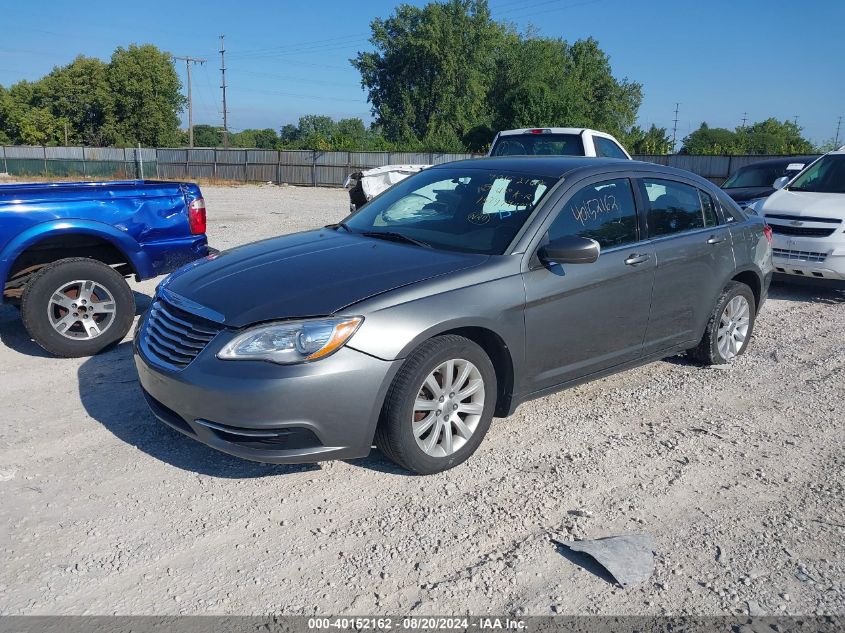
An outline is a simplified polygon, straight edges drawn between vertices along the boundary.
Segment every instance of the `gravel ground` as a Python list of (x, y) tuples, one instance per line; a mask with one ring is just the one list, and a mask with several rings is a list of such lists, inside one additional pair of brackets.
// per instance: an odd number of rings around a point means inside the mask
[[(136, 381), (129, 342), (89, 360), (48, 359), (26, 336), (13, 307), (0, 306), (0, 389), (4, 402), (0, 432), (0, 614), (305, 614), (314, 613), (713, 614), (748, 613), (749, 607), (771, 614), (845, 613), (845, 514), (843, 500), (845, 401), (845, 293), (776, 287), (760, 318), (749, 352), (727, 369), (702, 369), (677, 357), (585, 385), (522, 406), (514, 417), (496, 421), (475, 457), (458, 468), (427, 478), (406, 476), (376, 451), (367, 459), (291, 467), (255, 464), (217, 453), (160, 425), (148, 412)], [(211, 244), (221, 248), (336, 221), (346, 214), (346, 193), (338, 190), (264, 186), (208, 187), (204, 189), (209, 208)], [(657, 568), (649, 581), (622, 591), (607, 582), (600, 569), (550, 541), (550, 534), (587, 538), (643, 531), (654, 535)], [(156, 281), (134, 284), (140, 310), (147, 306)]]

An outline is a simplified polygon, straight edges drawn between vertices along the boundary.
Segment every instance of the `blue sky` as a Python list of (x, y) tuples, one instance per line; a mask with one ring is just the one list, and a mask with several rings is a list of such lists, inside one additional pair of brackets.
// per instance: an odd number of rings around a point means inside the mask
[[(645, 89), (639, 120), (644, 127), (654, 122), (671, 130), (675, 101), (681, 102), (677, 135), (681, 138), (705, 120), (712, 126), (736, 127), (746, 111), (750, 122), (772, 116), (783, 119), (796, 117), (810, 139), (821, 142), (834, 136), (837, 118), (845, 113), (845, 73), (843, 45), (845, 30), (845, 0), (559, 0), (490, 0), (494, 17), (524, 28), (532, 24), (543, 34), (573, 40), (593, 35), (610, 56), (615, 75), (640, 81)], [(396, 3), (385, 0), (335, 0), (256, 2), (251, 0), (190, 2), (23, 2), (0, 0), (4, 28), (0, 46), (0, 84), (7, 85), (21, 79), (36, 79), (80, 53), (107, 59), (118, 44), (152, 43), (176, 55), (207, 56), (208, 64), (194, 67), (194, 123), (218, 123), (221, 119), (218, 35), (226, 34), (228, 93), (231, 128), (278, 127), (308, 113), (369, 118), (369, 108), (356, 71), (346, 61), (358, 51), (368, 49), (369, 20), (390, 15)], [(184, 80), (184, 63), (177, 67)]]

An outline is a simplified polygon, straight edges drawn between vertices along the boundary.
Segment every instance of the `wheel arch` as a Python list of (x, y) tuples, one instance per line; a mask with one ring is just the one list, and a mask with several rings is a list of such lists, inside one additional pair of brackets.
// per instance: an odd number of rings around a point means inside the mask
[(513, 397), (515, 369), (511, 349), (502, 336), (490, 328), (475, 324), (471, 325), (453, 324), (431, 331), (418, 338), (401, 353), (400, 357), (405, 358), (411, 355), (415, 349), (427, 341), (438, 336), (449, 335), (458, 335), (472, 341), (481, 347), (489, 357), (496, 373), (497, 384), (496, 405), (494, 412), (495, 417), (507, 417), (511, 412), (511, 405)]
[[(31, 266), (35, 266), (70, 257), (89, 257), (110, 265), (124, 265), (126, 273), (141, 278), (152, 276), (152, 266), (146, 254), (141, 251), (139, 245), (130, 237), (111, 226), (93, 221), (56, 221), (38, 225), (20, 234), (5, 247), (0, 255), (0, 289), (5, 289), (7, 281), (15, 274)], [(5, 293), (0, 291), (0, 302)]]
[(735, 281), (747, 285), (751, 290), (755, 300), (755, 310), (759, 309), (761, 301), (763, 288), (763, 283), (760, 274), (750, 268), (736, 272), (730, 281)]

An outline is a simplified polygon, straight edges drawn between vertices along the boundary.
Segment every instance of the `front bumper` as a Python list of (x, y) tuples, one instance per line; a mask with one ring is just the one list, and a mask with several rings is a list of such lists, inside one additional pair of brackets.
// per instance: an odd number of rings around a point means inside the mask
[(184, 369), (175, 371), (161, 367), (143, 352), (136, 336), (135, 359), (139, 380), (152, 411), (158, 419), (184, 434), (222, 452), (254, 461), (274, 463), (298, 463), (362, 457), (369, 453), (384, 396), (402, 361), (383, 361), (346, 347), (326, 359), (310, 363), (283, 366), (261, 361), (220, 361), (215, 355), (229, 339), (229, 333), (223, 331)]
[(773, 242), (773, 262), (775, 273), (794, 277), (838, 282), (845, 281), (845, 240), (838, 232), (829, 238), (803, 237), (786, 236), (775, 234)]

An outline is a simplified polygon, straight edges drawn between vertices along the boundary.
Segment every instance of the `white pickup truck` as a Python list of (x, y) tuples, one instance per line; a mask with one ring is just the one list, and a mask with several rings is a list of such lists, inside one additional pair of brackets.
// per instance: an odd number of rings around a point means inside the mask
[(496, 135), (489, 152), (488, 156), (529, 155), (563, 155), (631, 159), (630, 155), (612, 135), (587, 128), (553, 128), (526, 128), (501, 131)]
[[(526, 128), (500, 131), (494, 139), (488, 156), (529, 155), (564, 155), (631, 159), (630, 155), (612, 135), (587, 128)], [(346, 180), (343, 186), (349, 190), (351, 212), (355, 210), (394, 184), (431, 165), (389, 165), (352, 173)]]

